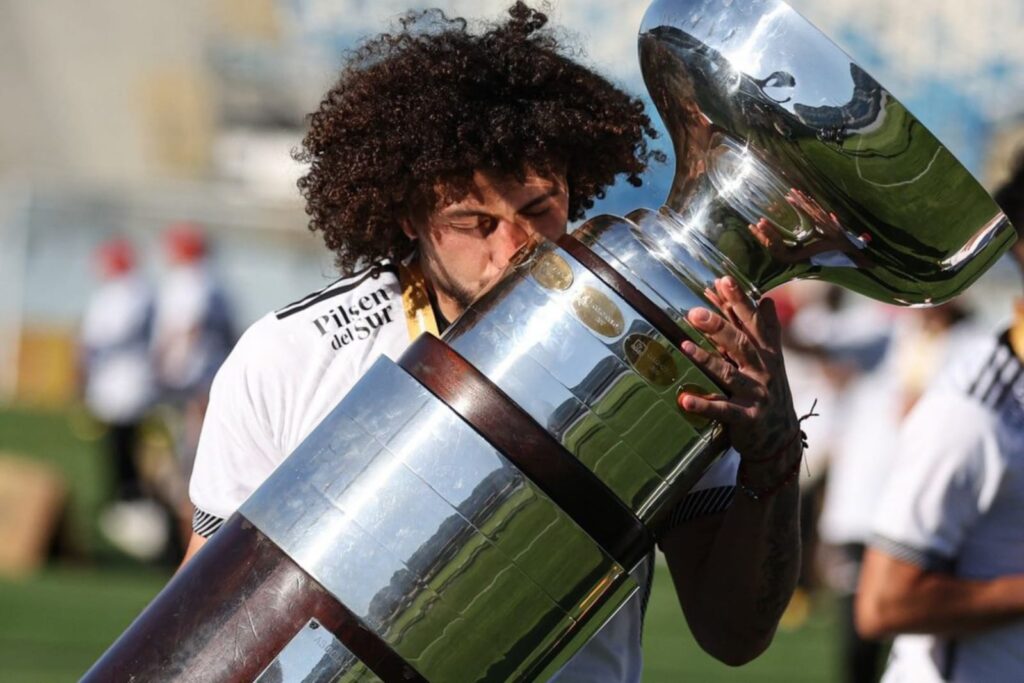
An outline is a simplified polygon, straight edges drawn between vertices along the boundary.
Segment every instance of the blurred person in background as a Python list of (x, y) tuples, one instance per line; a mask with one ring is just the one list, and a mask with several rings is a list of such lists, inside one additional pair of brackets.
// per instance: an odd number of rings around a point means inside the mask
[[(807, 422), (807, 432), (811, 436), (808, 463), (812, 477), (801, 480), (806, 497), (801, 508), (806, 537), (813, 537), (817, 542), (812, 548), (805, 544), (805, 571), (820, 575), (825, 585), (835, 591), (839, 598), (840, 660), (837, 667), (844, 681), (873, 681), (877, 674), (878, 658), (875, 652), (863, 652), (862, 644), (848, 637), (852, 630), (852, 581), (837, 574), (836, 566), (849, 570), (848, 549), (838, 543), (830, 519), (836, 516), (836, 496), (825, 491), (835, 485), (834, 465), (843, 451), (847, 436), (849, 388), (882, 361), (889, 343), (889, 320), (880, 304), (850, 298), (849, 293), (836, 285), (808, 282), (798, 284), (806, 292), (787, 329), (787, 367), (794, 382), (794, 395), (816, 400), (821, 418)], [(817, 514), (813, 516), (811, 506), (817, 503)], [(821, 562), (841, 556), (841, 561)]]
[(829, 333), (828, 326), (819, 324), (822, 315), (831, 315), (839, 300), (835, 294), (844, 290), (828, 283), (807, 280), (787, 283), (768, 294), (775, 302), (781, 323), (787, 374), (795, 406), (813, 406), (814, 419), (805, 421), (802, 425), (808, 444), (804, 454), (804, 476), (800, 477), (800, 522), (802, 561), (798, 587), (780, 625), (785, 629), (794, 630), (802, 626), (811, 615), (814, 595), (819, 584), (819, 573), (815, 562), (818, 543), (817, 525), (820, 513), (826, 466), (832, 449), (839, 387), (823, 347), (822, 333)]
[[(854, 626), (854, 603), (866, 544), (870, 535), (872, 516), (898, 452), (894, 437), (908, 411), (914, 405), (936, 373), (942, 369), (961, 345), (979, 334), (962, 305), (955, 301), (933, 309), (897, 309), (870, 302), (857, 304), (870, 310), (854, 319), (858, 327), (871, 329), (884, 340), (884, 355), (878, 359), (875, 341), (859, 350), (837, 348), (832, 362), (844, 363), (854, 371), (847, 380), (837, 407), (838, 427), (828, 471), (820, 529), (822, 540), (827, 544), (826, 577), (840, 599), (841, 670), (848, 683), (870, 683), (877, 680), (882, 667), (886, 643), (882, 639), (860, 637)], [(835, 330), (838, 339), (843, 339), (843, 330)]]
[(190, 534), (192, 512), (185, 485), (191, 473), (213, 377), (233, 346), (236, 336), (229, 301), (212, 267), (207, 239), (200, 225), (179, 222), (168, 227), (162, 237), (167, 269), (159, 287), (152, 345), (152, 357), (163, 404), (171, 410), (165, 411), (179, 463), (182, 483), (173, 494), (185, 540)]
[(103, 242), (96, 251), (96, 263), (100, 284), (88, 301), (80, 332), (80, 368), (84, 398), (88, 410), (105, 427), (107, 452), (110, 458), (114, 476), (113, 502), (101, 512), (99, 523), (101, 531), (117, 548), (139, 559), (152, 560), (162, 551), (166, 538), (166, 519), (160, 506), (146, 496), (139, 472), (138, 455), (141, 422), (154, 401), (156, 386), (149, 355), (154, 312), (153, 291), (137, 268), (135, 250), (129, 241), (118, 238)]
[[(957, 357), (914, 407), (901, 430), (888, 470), (885, 488), (876, 502), (862, 501), (873, 510), (871, 533), (862, 569), (856, 606), (857, 628), (867, 638), (896, 637), (883, 681), (896, 683), (1024, 681), (1024, 308), (1018, 301), (1012, 325), (999, 336), (957, 348)], [(1024, 164), (1019, 164), (1010, 182), (995, 197), (1018, 230), (1018, 240), (1011, 252), (1018, 266), (1024, 269), (1024, 243), (1019, 239), (1024, 222)]]
[[(622, 173), (636, 186), (649, 162), (663, 156), (647, 148), (654, 133), (642, 103), (569, 58), (543, 14), (517, 2), (504, 21), (471, 31), (474, 24), (433, 11), (404, 15), (400, 30), (370, 39), (350, 55), (338, 81), (312, 116), (300, 158), (311, 166), (300, 183), (313, 229), (321, 232), (345, 274), (339, 280), (262, 318), (245, 333), (215, 379), (190, 488), (196, 512), (190, 557), (303, 440), (382, 354), (395, 358), (423, 331), (442, 331), (502, 274), (513, 254), (532, 239), (560, 237)], [(794, 586), (799, 562), (797, 477), (803, 449), (782, 363), (779, 324), (770, 299), (755, 308), (728, 278), (715, 284), (728, 319), (705, 309), (693, 309), (689, 318), (735, 365), (686, 343), (682, 350), (731, 393), (730, 397), (682, 394), (680, 408), (724, 422), (735, 449), (714, 464), (672, 515), (672, 528), (660, 539), (684, 614), (697, 642), (712, 655), (735, 666), (753, 659), (769, 645)], [(641, 589), (559, 674), (560, 680), (637, 682), (641, 671), (641, 628), (653, 565), (653, 552), (636, 570)]]

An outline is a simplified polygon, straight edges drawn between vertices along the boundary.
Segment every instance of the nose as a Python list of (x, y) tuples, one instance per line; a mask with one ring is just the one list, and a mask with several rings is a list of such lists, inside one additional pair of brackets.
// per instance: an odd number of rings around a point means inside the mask
[(517, 251), (537, 232), (529, 225), (512, 220), (502, 219), (499, 223), (496, 233), (499, 238), (498, 255), (506, 263), (512, 256)]

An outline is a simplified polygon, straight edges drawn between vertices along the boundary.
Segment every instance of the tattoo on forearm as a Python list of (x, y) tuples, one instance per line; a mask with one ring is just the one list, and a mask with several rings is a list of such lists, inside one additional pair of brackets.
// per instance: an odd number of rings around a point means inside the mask
[(767, 549), (756, 602), (757, 616), (770, 620), (774, 624), (781, 616), (789, 601), (800, 559), (799, 533), (797, 524), (799, 501), (799, 492), (797, 486), (789, 486), (781, 492), (771, 507), (767, 528)]

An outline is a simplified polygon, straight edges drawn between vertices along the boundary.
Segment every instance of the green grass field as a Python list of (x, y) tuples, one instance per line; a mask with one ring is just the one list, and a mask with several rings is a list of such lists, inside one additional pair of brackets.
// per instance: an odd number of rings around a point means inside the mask
[[(75, 436), (86, 432), (66, 415), (6, 409), (0, 412), (0, 451), (17, 452), (54, 463), (66, 473), (72, 496), (67, 527), (69, 545), (80, 553), (73, 561), (59, 559), (30, 579), (18, 581), (0, 580), (0, 683), (56, 683), (76, 680), (143, 608), (167, 580), (170, 572), (140, 566), (118, 557), (100, 541), (95, 529), (95, 514), (106, 493), (103, 485), (105, 468), (95, 443)], [(652, 683), (683, 681), (791, 682), (836, 680), (832, 602), (823, 597), (800, 629), (779, 634), (771, 649), (751, 665), (730, 669), (703, 654), (688, 634), (665, 568), (659, 564), (645, 628), (645, 681)]]

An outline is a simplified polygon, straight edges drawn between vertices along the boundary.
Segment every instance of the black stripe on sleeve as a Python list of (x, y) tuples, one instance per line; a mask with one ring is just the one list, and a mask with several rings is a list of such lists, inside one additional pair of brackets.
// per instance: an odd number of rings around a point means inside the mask
[(954, 566), (955, 558), (947, 557), (933, 550), (918, 548), (886, 537), (878, 534), (873, 534), (869, 541), (870, 546), (896, 559), (916, 566), (928, 571), (932, 571), (948, 573)]
[(308, 296), (275, 312), (276, 318), (280, 320), (300, 312), (322, 301), (350, 291), (363, 284), (366, 280), (379, 277), (382, 272), (390, 272), (397, 277), (398, 267), (388, 263), (382, 263), (373, 266), (363, 271), (361, 277), (354, 276), (346, 280), (336, 282), (321, 291)]
[(301, 299), (288, 304), (274, 313), (282, 313), (287, 311), (292, 308), (306, 305), (313, 299), (337, 287), (342, 286), (358, 278), (378, 265), (387, 264), (386, 260), (378, 264), (373, 264), (343, 276), (333, 281), (318, 291), (308, 294)]
[(988, 386), (982, 387), (981, 383), (986, 373), (995, 363), (1001, 347), (998, 344), (991, 352), (987, 360), (982, 365), (974, 379), (969, 386), (967, 390), (968, 394), (973, 396), (982, 397), (986, 393)]
[(193, 531), (198, 535), (204, 538), (208, 538), (221, 528), (225, 521), (224, 519), (195, 507), (192, 524)]
[(689, 494), (672, 510), (666, 528), (671, 529), (685, 522), (724, 511), (731, 505), (735, 491), (735, 486), (720, 486), (696, 491)]
[(967, 389), (967, 393), (989, 407), (996, 408), (1007, 398), (1013, 386), (1024, 373), (1024, 366), (1013, 351), (1007, 330), (1001, 334), (995, 347)]
[(1015, 367), (1009, 377), (1004, 379), (1002, 386), (994, 401), (993, 406), (998, 408), (1008, 396), (1012, 388), (1024, 373), (1024, 366), (1017, 362)]

